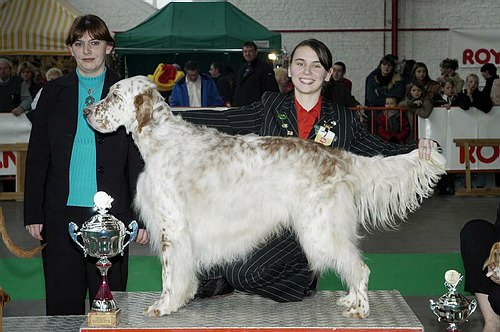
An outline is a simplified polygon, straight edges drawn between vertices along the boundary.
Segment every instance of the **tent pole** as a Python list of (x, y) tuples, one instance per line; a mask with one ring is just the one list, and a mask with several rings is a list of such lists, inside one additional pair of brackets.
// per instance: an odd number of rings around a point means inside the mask
[(127, 57), (126, 55), (123, 56), (124, 60), (124, 70), (125, 78), (128, 78), (128, 72)]

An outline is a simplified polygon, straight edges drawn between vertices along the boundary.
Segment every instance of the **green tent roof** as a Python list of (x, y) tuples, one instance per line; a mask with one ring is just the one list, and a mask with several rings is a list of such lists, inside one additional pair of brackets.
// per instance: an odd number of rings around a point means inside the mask
[(145, 54), (190, 51), (240, 51), (244, 42), (253, 40), (261, 50), (281, 50), (281, 34), (269, 30), (230, 3), (225, 1), (218, 2), (172, 2), (137, 26), (127, 31), (115, 34), (117, 52), (121, 54)]

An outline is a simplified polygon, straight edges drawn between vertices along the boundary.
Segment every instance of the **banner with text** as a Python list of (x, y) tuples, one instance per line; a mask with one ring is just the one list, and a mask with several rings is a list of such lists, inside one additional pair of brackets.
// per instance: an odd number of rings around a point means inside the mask
[[(500, 29), (452, 29), (449, 33), (449, 56), (458, 60), (460, 68), (478, 68), (487, 63), (492, 63), (500, 67)], [(481, 74), (478, 70), (476, 74)]]
[[(17, 117), (12, 114), (9, 113), (5, 114), (0, 114), (0, 144), (28, 143), (31, 129), (31, 123), (24, 114), (18, 117)], [(9, 175), (16, 175), (16, 162), (15, 153), (11, 151), (0, 151), (0, 176)]]
[[(426, 119), (418, 118), (419, 137), (431, 138), (438, 142), (443, 149), (444, 156), (447, 160), (447, 170), (465, 170), (465, 164), (464, 155), (465, 151), (454, 144), (453, 139), (458, 138), (500, 138), (500, 107), (495, 107), (487, 114), (474, 108), (472, 108), (467, 111), (454, 107), (449, 110), (439, 107), (435, 107), (432, 112), (430, 117)], [(469, 154), (471, 165), (471, 170), (500, 170), (500, 148), (498, 147), (475, 147), (470, 148)]]

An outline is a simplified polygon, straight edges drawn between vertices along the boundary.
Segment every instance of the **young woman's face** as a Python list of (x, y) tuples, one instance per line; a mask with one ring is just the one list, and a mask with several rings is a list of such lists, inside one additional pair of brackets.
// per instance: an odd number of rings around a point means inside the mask
[(21, 78), (24, 80), (22, 81), (31, 82), (33, 78), (33, 72), (28, 69), (23, 69), (20, 74), (21, 74)]
[(447, 77), (451, 76), (452, 72), (451, 68), (448, 68), (440, 67), (442, 77)]
[(87, 76), (94, 77), (100, 75), (103, 71), (105, 67), (105, 56), (111, 53), (113, 47), (106, 42), (106, 41), (94, 39), (86, 32), (82, 37), (77, 40), (71, 45), (68, 48), (75, 59), (77, 64), (77, 66), (83, 76)]
[(468, 77), (467, 80), (467, 90), (473, 92), (478, 90), (478, 81), (473, 77)]
[(446, 83), (443, 88), (443, 94), (447, 96), (453, 96), (455, 92), (455, 87), (450, 83)]
[(416, 86), (412, 85), (410, 89), (410, 95), (414, 98), (420, 98), (422, 95), (422, 90)]
[(422, 67), (418, 67), (415, 71), (415, 78), (420, 81), (426, 79), (428, 74), (426, 68)]
[(295, 93), (309, 94), (320, 93), (323, 83), (330, 80), (331, 74), (331, 70), (327, 71), (323, 66), (314, 50), (307, 46), (303, 46), (296, 49), (289, 68), (289, 75), (291, 78), (295, 88)]
[(390, 75), (393, 69), (393, 66), (389, 63), (383, 63), (381, 64), (380, 65), (380, 69), (383, 76), (387, 76)]

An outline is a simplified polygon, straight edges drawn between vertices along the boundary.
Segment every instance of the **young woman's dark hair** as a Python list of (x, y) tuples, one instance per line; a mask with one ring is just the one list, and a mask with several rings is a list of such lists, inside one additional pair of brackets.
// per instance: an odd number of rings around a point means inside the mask
[(448, 68), (456, 71), (459, 67), (458, 61), (455, 59), (447, 58), (443, 60), (442, 60), (440, 64), (440, 67), (443, 68)]
[(332, 67), (333, 62), (331, 53), (328, 47), (322, 42), (316, 39), (308, 39), (299, 43), (293, 50), (290, 57), (291, 61), (293, 61), (294, 55), (296, 50), (301, 47), (310, 47), (316, 54), (321, 64), (326, 71), (329, 71)]
[(411, 88), (414, 86), (421, 90), (422, 92), (422, 97), (421, 95), (422, 100), (424, 98), (426, 94), (426, 90), (423, 84), (420, 82), (416, 80), (412, 80), (408, 85), (406, 91), (406, 96), (407, 98), (411, 98)]
[(491, 63), (486, 63), (488, 64), (484, 64), (480, 69), (480, 72), (485, 72), (485, 71), (489, 72), (489, 74), (493, 76), (497, 75), (497, 69), (495, 65)]
[(107, 26), (104, 21), (100, 18), (92, 14), (88, 14), (76, 18), (73, 23), (69, 31), (65, 41), (66, 45), (71, 45), (80, 38), (87, 32), (93, 39), (106, 41), (110, 45), (114, 45), (114, 40)]
[(389, 64), (393, 67), (393, 71), (395, 70), (396, 66), (396, 62), (394, 56), (390, 54), (387, 55), (386, 55), (380, 60), (379, 64), (379, 69), (381, 64)]
[(422, 81), (426, 82), (430, 80), (428, 68), (426, 64), (422, 62), (416, 62), (413, 67), (411, 73), (411, 79), (414, 80), (415, 80), (415, 73), (418, 68), (423, 68), (426, 70), (427, 74), (426, 78)]

